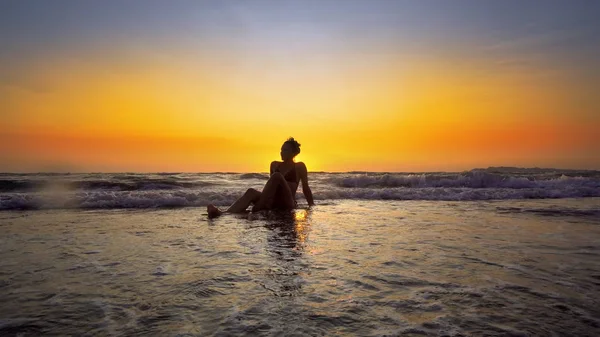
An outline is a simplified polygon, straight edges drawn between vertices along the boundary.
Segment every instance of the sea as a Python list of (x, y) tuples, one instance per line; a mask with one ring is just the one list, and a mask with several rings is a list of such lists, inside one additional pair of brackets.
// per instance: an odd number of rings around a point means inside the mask
[(494, 167), (460, 172), (393, 173), (373, 172), (309, 172), (309, 182), (316, 205), (309, 208), (299, 187), (297, 210), (222, 215), (214, 219), (207, 218), (206, 205), (212, 203), (226, 208), (249, 188), (261, 189), (269, 177), (267, 173), (0, 173), (0, 336), (332, 336), (600, 336), (600, 171)]

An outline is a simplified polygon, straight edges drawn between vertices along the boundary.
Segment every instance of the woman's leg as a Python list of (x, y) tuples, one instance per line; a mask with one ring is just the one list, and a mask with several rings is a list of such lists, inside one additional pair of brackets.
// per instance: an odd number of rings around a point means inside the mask
[[(251, 203), (255, 203), (261, 198), (261, 193), (255, 189), (251, 188), (246, 191), (246, 193), (229, 207), (225, 212), (231, 213), (239, 213), (244, 212)], [(207, 208), (209, 219), (220, 215), (224, 212), (220, 210), (212, 204), (208, 204)]]
[(264, 187), (259, 199), (255, 204), (251, 211), (257, 211), (271, 208), (276, 197), (277, 199), (277, 203), (281, 205), (285, 208), (293, 209), (295, 206), (294, 198), (287, 182), (282, 174), (276, 171), (269, 179)]

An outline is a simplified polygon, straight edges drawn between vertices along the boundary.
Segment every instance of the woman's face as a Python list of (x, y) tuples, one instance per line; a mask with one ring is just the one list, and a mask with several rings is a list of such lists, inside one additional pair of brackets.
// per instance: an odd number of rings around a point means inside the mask
[(294, 154), (293, 146), (285, 142), (281, 148), (280, 156), (281, 154), (281, 159), (285, 161), (286, 160), (293, 159), (295, 155)]

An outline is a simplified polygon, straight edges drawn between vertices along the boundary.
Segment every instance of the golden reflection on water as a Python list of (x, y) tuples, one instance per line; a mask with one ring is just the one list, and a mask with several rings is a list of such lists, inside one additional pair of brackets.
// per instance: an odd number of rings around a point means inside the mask
[[(234, 334), (245, 331), (258, 334), (349, 335), (382, 335), (390, 332), (435, 335), (447, 330), (462, 334), (520, 334), (544, 335), (548, 326), (561, 335), (593, 335), (596, 321), (594, 281), (598, 270), (597, 243), (600, 231), (597, 221), (568, 217), (529, 215), (521, 212), (498, 213), (497, 206), (552, 210), (570, 201), (536, 201), (451, 204), (426, 202), (346, 201), (320, 208), (262, 212), (252, 217), (224, 216), (207, 225), (198, 221), (202, 209), (68, 211), (64, 210), (0, 213), (0, 222), (5, 240), (0, 250), (0, 268), (7, 278), (0, 280), (0, 317), (22, 323), (0, 327), (0, 335), (41, 331), (26, 317), (48, 317), (43, 333), (77, 335), (84, 331), (95, 334), (143, 335), (188, 334)], [(67, 320), (75, 324), (53, 324)]]
[(294, 214), (295, 230), (296, 234), (297, 246), (299, 248), (303, 247), (307, 239), (308, 235), (310, 231), (310, 224), (308, 220), (309, 211), (304, 209), (302, 210), (297, 210)]

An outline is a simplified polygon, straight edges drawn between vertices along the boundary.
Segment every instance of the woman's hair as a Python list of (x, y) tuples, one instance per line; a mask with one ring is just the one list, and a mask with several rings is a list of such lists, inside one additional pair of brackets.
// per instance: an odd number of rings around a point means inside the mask
[(301, 144), (296, 141), (293, 137), (290, 137), (283, 143), (291, 145), (295, 155), (298, 155), (300, 152), (300, 148)]

